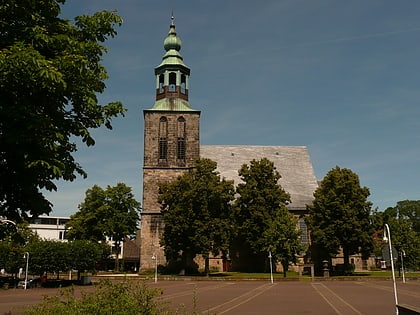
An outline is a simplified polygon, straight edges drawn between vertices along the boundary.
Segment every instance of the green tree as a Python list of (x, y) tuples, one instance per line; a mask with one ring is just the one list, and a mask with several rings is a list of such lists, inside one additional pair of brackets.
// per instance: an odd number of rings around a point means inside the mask
[(416, 231), (418, 220), (415, 215), (417, 204), (418, 206), (418, 201), (398, 201), (396, 207), (388, 207), (382, 214), (384, 224), (386, 223), (389, 225), (391, 233), (393, 247), (397, 250), (399, 267), (401, 267), (401, 254), (406, 254), (403, 257), (405, 267), (416, 270), (420, 269), (420, 233)]
[(383, 217), (384, 212), (380, 211), (376, 208), (372, 212), (370, 216), (370, 221), (372, 225), (374, 231), (373, 238), (373, 252), (374, 256), (382, 256), (382, 252), (384, 247), (383, 239), (384, 223), (385, 225), (384, 219), (384, 215)]
[(98, 263), (102, 260), (103, 256), (103, 249), (100, 244), (96, 242), (85, 240), (75, 240), (68, 243), (70, 260), (69, 266), (70, 268), (78, 271), (78, 279), (80, 279), (80, 273), (86, 271), (94, 272), (96, 269)]
[(73, 153), (77, 151), (77, 144), (79, 140), (91, 147), (95, 142), (91, 135), (91, 130), (104, 125), (111, 130), (111, 119), (123, 114), (125, 110), (120, 102), (112, 102), (104, 105), (99, 103), (97, 95), (105, 90), (104, 82), (107, 78), (107, 71), (101, 63), (103, 54), (108, 50), (102, 43), (117, 33), (113, 27), (123, 21), (115, 12), (101, 11), (90, 16), (86, 15), (76, 17), (74, 22), (60, 18), (60, 5), (64, 4), (65, 0), (12, 0), (0, 2), (0, 169), (0, 215), (18, 222), (29, 215), (37, 215), (50, 212), (52, 204), (43, 195), (43, 190), (53, 191), (57, 189), (55, 181), (61, 179), (68, 181), (74, 180), (78, 174), (86, 177), (86, 173), (75, 159)]
[(29, 268), (31, 272), (41, 275), (45, 272), (50, 273), (56, 273), (58, 279), (60, 271), (78, 270), (78, 279), (80, 279), (80, 273), (86, 271), (95, 271), (97, 265), (103, 258), (103, 253), (104, 249), (102, 245), (92, 241), (78, 240), (67, 242), (63, 242), (47, 240), (35, 240), (28, 243), (26, 247), (19, 249), (23, 256), (23, 252), (29, 252)]
[(341, 168), (337, 166), (328, 172), (314, 193), (315, 198), (312, 205), (308, 206), (308, 215), (307, 219), (308, 227), (311, 232), (311, 236), (313, 247), (313, 257), (319, 268), (323, 259), (329, 260), (337, 255), (341, 249), (343, 253), (344, 261), (344, 268), (345, 272), (350, 272), (349, 256), (353, 254), (360, 253), (366, 258), (373, 250), (373, 238), (374, 230), (370, 220), (371, 208), (371, 204), (367, 199), (369, 195), (369, 189), (365, 187), (360, 187), (359, 177), (349, 169)]
[(65, 271), (69, 270), (72, 257), (71, 259), (68, 243), (64, 242), (55, 241), (47, 240), (38, 240), (28, 244), (25, 248), (25, 252), (29, 252), (29, 269), (31, 273), (34, 273), (42, 276), (44, 272), (51, 273), (56, 273), (58, 279), (60, 271)]
[(38, 235), (33, 232), (29, 227), (29, 225), (27, 222), (23, 222), (16, 225), (7, 222), (7, 229), (2, 231), (0, 245), (0, 267), (5, 268), (8, 272), (16, 274), (21, 267), (25, 265), (24, 258), (23, 259), (24, 251), (24, 246), (30, 242), (34, 241), (39, 240)]
[(170, 183), (161, 183), (159, 201), (162, 206), (164, 229), (161, 244), (164, 248), (167, 259), (171, 262), (181, 259), (181, 270), (189, 272), (192, 267), (192, 261), (197, 254), (202, 254), (206, 259), (205, 273), (209, 273), (208, 258), (210, 253), (216, 255), (220, 253), (226, 254), (229, 247), (231, 225), (230, 221), (231, 215), (231, 203), (234, 197), (234, 190), (233, 181), (228, 181), (221, 177), (216, 170), (217, 163), (209, 159), (198, 159), (193, 170), (184, 174), (177, 179)]
[(405, 219), (410, 221), (413, 230), (420, 235), (420, 200), (405, 200), (403, 201), (398, 201), (395, 207), (391, 207), (385, 210), (385, 216), (391, 216), (398, 219)]
[(84, 202), (78, 206), (79, 210), (75, 214), (70, 216), (70, 220), (66, 224), (67, 231), (66, 238), (70, 240), (90, 240), (98, 242), (106, 242), (106, 222), (109, 218), (109, 207), (106, 201), (106, 192), (99, 185), (95, 185), (86, 191)]
[(236, 229), (236, 235), (234, 243), (234, 251), (239, 252), (239, 259), (236, 263), (236, 268), (245, 271), (266, 271), (268, 252), (271, 252), (275, 262), (279, 261), (283, 264), (284, 276), (290, 262), (296, 262), (296, 251), (300, 250), (299, 232), (296, 227), (296, 223), (286, 206), (290, 201), (290, 196), (278, 183), (281, 176), (272, 162), (265, 158), (260, 160), (252, 160), (249, 165), (245, 164), (238, 171), (243, 183), (239, 183), (236, 190), (239, 195), (235, 202), (234, 211), (234, 217)]
[(17, 274), (20, 268), (24, 265), (24, 261), (23, 257), (24, 253), (23, 247), (13, 242), (9, 241), (0, 241), (0, 268), (4, 268), (8, 273)]
[(125, 237), (134, 234), (138, 227), (140, 207), (140, 203), (135, 199), (130, 187), (122, 183), (119, 183), (115, 186), (109, 186), (104, 190), (100, 187), (96, 185), (86, 191), (85, 201), (79, 205), (79, 211), (72, 215), (66, 225), (68, 229), (67, 238), (71, 240), (81, 240), (104, 241), (108, 238), (114, 242), (116, 257), (116, 269), (119, 269), (118, 253), (120, 252), (121, 243), (124, 241)]
[(29, 227), (29, 223), (25, 221), (17, 224), (13, 224), (9, 222), (4, 223), (0, 223), (0, 240), (8, 241), (9, 242), (13, 242), (20, 245), (24, 245), (32, 239), (38, 237)]

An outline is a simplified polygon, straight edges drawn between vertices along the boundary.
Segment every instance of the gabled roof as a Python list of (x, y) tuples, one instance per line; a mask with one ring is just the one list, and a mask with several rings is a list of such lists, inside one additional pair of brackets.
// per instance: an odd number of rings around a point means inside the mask
[(264, 157), (273, 162), (277, 170), (282, 177), (279, 182), (283, 189), (291, 195), (291, 202), (288, 206), (289, 210), (304, 211), (307, 204), (311, 204), (314, 198), (313, 194), (318, 185), (307, 148), (304, 146), (267, 146), (213, 145), (200, 145), (200, 156), (217, 162), (217, 169), (221, 176), (234, 181), (235, 187), (241, 180), (237, 172), (243, 164), (249, 164), (252, 159), (259, 160)]

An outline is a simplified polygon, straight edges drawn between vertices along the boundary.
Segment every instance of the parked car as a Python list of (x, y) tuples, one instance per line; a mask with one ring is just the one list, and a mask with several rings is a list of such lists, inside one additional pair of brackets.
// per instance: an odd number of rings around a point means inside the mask
[(4, 287), (7, 286), (8, 288), (12, 288), (16, 287), (18, 283), (20, 280), (19, 278), (11, 276), (8, 276), (4, 277), (0, 277), (0, 287)]
[[(28, 279), (27, 287), (26, 287), (27, 289), (32, 288), (40, 287), (41, 285), (41, 280), (38, 276), (38, 278)], [(21, 288), (24, 289), (25, 287), (25, 280), (18, 282), (17, 288)]]

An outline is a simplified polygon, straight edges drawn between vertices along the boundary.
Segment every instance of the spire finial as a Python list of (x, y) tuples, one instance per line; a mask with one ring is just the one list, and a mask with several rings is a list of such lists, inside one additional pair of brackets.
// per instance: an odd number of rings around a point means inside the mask
[(171, 26), (175, 25), (174, 24), (174, 17), (173, 10), (172, 8), (171, 17)]

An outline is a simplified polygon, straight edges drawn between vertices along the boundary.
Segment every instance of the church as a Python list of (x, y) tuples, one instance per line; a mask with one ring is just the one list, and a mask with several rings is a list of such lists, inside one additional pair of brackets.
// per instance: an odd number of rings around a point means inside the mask
[(186, 66), (180, 53), (182, 43), (175, 30), (174, 18), (172, 17), (168, 35), (164, 41), (165, 52), (161, 62), (155, 69), (156, 95), (154, 105), (149, 109), (144, 109), (144, 153), (143, 176), (143, 191), (140, 238), (140, 271), (152, 269), (159, 264), (165, 264), (164, 250), (158, 244), (163, 231), (163, 222), (158, 201), (158, 186), (160, 182), (167, 182), (175, 179), (185, 172), (193, 168), (195, 159), (201, 157), (211, 159), (217, 163), (217, 170), (221, 176), (229, 180), (234, 180), (236, 186), (240, 180), (238, 171), (243, 164), (247, 164), (254, 159), (266, 158), (273, 162), (277, 170), (283, 176), (278, 182), (291, 197), (291, 202), (288, 206), (289, 211), (299, 218), (299, 227), (302, 231), (302, 242), (308, 243), (306, 226), (303, 217), (306, 211), (306, 205), (312, 203), (314, 192), (318, 185), (308, 151), (305, 146), (267, 146), (245, 145), (201, 145), (200, 140), (200, 111), (193, 109), (189, 103), (189, 91), (190, 69)]

